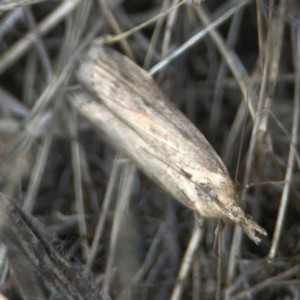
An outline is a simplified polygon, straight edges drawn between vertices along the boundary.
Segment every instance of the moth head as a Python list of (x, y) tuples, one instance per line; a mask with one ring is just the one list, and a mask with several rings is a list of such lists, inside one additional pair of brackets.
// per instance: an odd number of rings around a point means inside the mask
[(199, 179), (194, 178), (195, 188), (197, 195), (198, 201), (195, 202), (196, 211), (198, 211), (202, 216), (210, 218), (226, 218), (231, 219), (228, 212), (235, 203), (236, 196), (234, 186), (230, 178), (227, 174), (206, 173), (207, 174), (203, 174), (197, 178)]
[(244, 211), (238, 203), (234, 185), (229, 176), (212, 176), (201, 178), (195, 186), (198, 196), (198, 201), (195, 202), (196, 211), (204, 217), (222, 219), (225, 221), (231, 221), (241, 226), (245, 232), (255, 243), (259, 243), (261, 239), (257, 234), (266, 235), (266, 231), (262, 228), (247, 214)]

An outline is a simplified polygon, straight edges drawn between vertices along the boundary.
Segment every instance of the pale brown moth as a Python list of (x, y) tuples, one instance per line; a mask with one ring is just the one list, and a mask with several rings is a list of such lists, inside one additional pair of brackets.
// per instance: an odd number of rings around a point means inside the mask
[(106, 47), (92, 46), (81, 62), (76, 75), (83, 88), (81, 92), (75, 94), (72, 101), (79, 113), (85, 117), (101, 134), (112, 146), (126, 154), (145, 174), (179, 201), (202, 216), (208, 218), (215, 218), (233, 222), (240, 225), (248, 236), (257, 243), (261, 240), (258, 234), (266, 235), (266, 231), (257, 224), (238, 204), (233, 183), (223, 162), (203, 135), (189, 120), (185, 115), (181, 113), (163, 93), (148, 73), (126, 57), (114, 50)]

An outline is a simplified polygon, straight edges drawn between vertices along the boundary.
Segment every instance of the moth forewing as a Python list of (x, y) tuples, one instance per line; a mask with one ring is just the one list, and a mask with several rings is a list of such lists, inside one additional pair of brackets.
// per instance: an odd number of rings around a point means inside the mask
[[(119, 53), (108, 48), (99, 48), (93, 47), (81, 65), (79, 73), (79, 77), (84, 77), (91, 82), (84, 81), (97, 93), (98, 89), (102, 88), (103, 97), (102, 101), (109, 105), (109, 101), (134, 111), (139, 112), (144, 116), (148, 115), (152, 117), (156, 120), (160, 120), (168, 125), (168, 127), (172, 127), (179, 133), (185, 136), (186, 141), (190, 140), (197, 150), (197, 143), (205, 143), (213, 150), (204, 137), (197, 129), (169, 100), (161, 91), (152, 78), (147, 72), (140, 68), (129, 59)], [(216, 156), (219, 161), (223, 166), (224, 171), (226, 169), (223, 163), (214, 152), (210, 155)], [(90, 64), (94, 64), (93, 73), (91, 73)], [(105, 76), (107, 80), (101, 80), (101, 76)], [(169, 139), (168, 135), (162, 138)], [(160, 127), (155, 129), (162, 130)], [(109, 56), (111, 60), (107, 60)]]
[[(160, 155), (162, 159), (166, 159), (166, 154), (171, 155), (172, 164), (192, 175), (197, 182), (197, 177), (203, 178), (203, 172), (210, 172), (218, 177), (222, 174), (228, 178), (226, 167), (202, 134), (198, 130), (165, 96), (159, 89), (147, 72), (136, 66), (132, 61), (116, 52), (101, 47), (98, 52), (95, 48), (92, 48), (90, 55), (86, 61), (82, 63), (79, 73), (79, 78), (90, 88), (117, 117), (123, 120), (128, 126), (132, 128), (145, 140), (160, 150), (154, 155)], [(94, 65), (93, 72), (91, 72), (91, 64)], [(111, 56), (109, 62), (106, 56)], [(141, 72), (136, 72), (136, 67)], [(129, 71), (125, 74), (124, 69)]]
[[(140, 169), (163, 188), (170, 192), (175, 199), (181, 198), (185, 205), (193, 208), (193, 203), (182, 191), (178, 184), (174, 184), (180, 182), (182, 186), (186, 186), (190, 183), (185, 176), (180, 174), (170, 166), (163, 164), (155, 155), (151, 154), (153, 150), (137, 133), (123, 123), (120, 119), (116, 118), (112, 112), (102, 103), (96, 102), (94, 98), (86, 93), (77, 91), (72, 97), (72, 102), (75, 106), (77, 110), (93, 127), (97, 129), (101, 136), (115, 148), (125, 153), (138, 165)], [(150, 164), (153, 168), (148, 168)], [(194, 197), (196, 197), (196, 192)]]
[[(170, 101), (162, 92), (148, 73), (126, 57), (111, 49), (93, 46), (80, 64), (77, 76), (82, 85), (93, 95), (97, 102), (91, 105), (98, 106), (97, 115), (94, 119), (93, 123), (114, 147), (126, 153), (140, 168), (147, 175), (172, 195), (176, 199), (205, 217), (227, 219), (239, 224), (244, 228), (246, 233), (257, 243), (260, 239), (256, 236), (256, 232), (265, 234), (264, 230), (260, 227), (240, 208), (235, 199), (235, 190), (225, 165), (202, 134)], [(87, 113), (82, 105), (77, 108), (87, 119), (92, 110)], [(110, 117), (106, 121), (104, 114)]]

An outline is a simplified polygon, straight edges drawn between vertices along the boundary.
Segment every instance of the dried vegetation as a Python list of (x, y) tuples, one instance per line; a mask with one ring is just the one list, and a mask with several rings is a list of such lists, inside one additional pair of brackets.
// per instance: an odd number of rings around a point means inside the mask
[(0, 159), (1, 166), (0, 237), (0, 299), (111, 299), (235, 299), (299, 299), (300, 227), (300, 163), (299, 152), (300, 80), (300, 0), (207, 1), (197, 5), (186, 3), (131, 35), (110, 45), (125, 54), (149, 71), (166, 94), (200, 129), (223, 159), (236, 183), (240, 196), (250, 214), (269, 233), (259, 245), (254, 244), (237, 226), (226, 226), (219, 238), (218, 255), (213, 248), (216, 220), (203, 220), (201, 226), (195, 225), (194, 214), (156, 186), (133, 166), (128, 159), (108, 146), (94, 130), (76, 114), (68, 99), (68, 94), (78, 83), (74, 75), (82, 56), (95, 38), (108, 34), (119, 35), (181, 2), (177, 0), (151, 0), (68, 0), (64, 1), (2, 0), (0, 4)]

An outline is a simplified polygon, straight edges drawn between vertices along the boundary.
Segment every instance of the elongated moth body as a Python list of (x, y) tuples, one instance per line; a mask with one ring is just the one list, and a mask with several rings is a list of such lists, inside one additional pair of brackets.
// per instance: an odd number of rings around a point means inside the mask
[(73, 103), (77, 109), (101, 134), (112, 146), (123, 152), (149, 177), (181, 203), (207, 218), (218, 218), (232, 221), (240, 225), (251, 239), (257, 243), (261, 240), (256, 233), (267, 234), (237, 203), (233, 183), (223, 162), (203, 135), (189, 120), (185, 115), (181, 113), (163, 93), (148, 73), (126, 57), (114, 50), (109, 48), (93, 46), (83, 59), (77, 72), (77, 78), (83, 87), (83, 91), (74, 95)]

